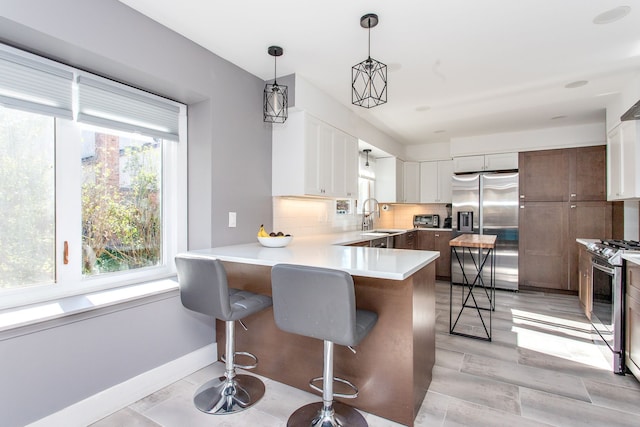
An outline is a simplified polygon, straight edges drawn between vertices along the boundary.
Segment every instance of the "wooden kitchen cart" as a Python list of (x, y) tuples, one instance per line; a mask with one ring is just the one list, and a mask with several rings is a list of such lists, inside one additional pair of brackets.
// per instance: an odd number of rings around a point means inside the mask
[[(495, 243), (498, 236), (492, 235), (463, 234), (449, 241), (452, 260), (456, 259), (462, 270), (463, 278), (461, 284), (450, 280), (450, 315), (449, 330), (450, 334), (491, 341), (491, 330), (492, 313), (495, 309)], [(473, 333), (473, 327), (467, 332), (455, 331), (465, 309), (475, 310), (481, 323), (484, 334), (480, 335)], [(461, 290), (461, 304), (454, 322), (453, 318), (454, 306), (453, 293), (454, 285), (459, 285)], [(474, 277), (469, 277), (465, 271), (465, 258), (470, 260), (473, 265)], [(489, 268), (488, 284), (486, 278), (483, 274), (486, 268)], [(487, 316), (482, 314), (488, 312), (488, 322), (484, 321)]]

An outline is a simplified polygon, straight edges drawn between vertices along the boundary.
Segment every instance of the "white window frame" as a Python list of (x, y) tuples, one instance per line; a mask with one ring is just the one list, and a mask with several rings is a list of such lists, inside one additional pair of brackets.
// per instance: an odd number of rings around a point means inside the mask
[[(178, 141), (170, 141), (162, 144), (162, 259), (160, 265), (156, 266), (84, 277), (82, 273), (82, 240), (81, 177), (81, 144), (70, 144), (69, 141), (79, 137), (81, 127), (75, 121), (71, 122), (66, 119), (56, 119), (55, 132), (56, 143), (55, 150), (56, 253), (55, 258), (56, 265), (55, 282), (51, 283), (0, 290), (0, 310), (13, 308), (128, 285), (158, 280), (174, 276), (176, 272), (174, 259), (177, 254), (187, 250), (187, 153), (188, 149), (187, 130), (187, 108), (184, 104), (175, 103), (179, 108)], [(65, 240), (69, 247), (69, 264), (63, 264)], [(22, 53), (27, 57), (51, 63), (51, 61), (26, 53)], [(86, 75), (87, 73), (70, 69), (75, 73)], [(15, 108), (8, 104), (5, 108)]]

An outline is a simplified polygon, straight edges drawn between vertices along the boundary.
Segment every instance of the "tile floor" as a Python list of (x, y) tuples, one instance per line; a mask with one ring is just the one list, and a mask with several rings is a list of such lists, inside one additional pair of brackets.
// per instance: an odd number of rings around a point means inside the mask
[[(437, 282), (437, 316), (436, 359), (431, 386), (415, 421), (415, 426), (640, 426), (640, 384), (634, 377), (614, 375), (599, 348), (591, 342), (589, 323), (582, 313), (577, 297), (524, 291), (518, 293), (497, 291), (496, 308), (492, 320), (492, 343), (449, 334), (449, 285), (445, 282)], [(92, 427), (138, 426), (192, 427), (203, 426), (275, 426), (285, 426), (290, 413), (304, 404), (320, 400), (317, 396), (265, 378), (266, 396), (253, 408), (231, 416), (212, 416), (200, 412), (192, 405), (192, 394), (199, 385), (223, 372), (223, 365), (215, 363), (95, 423)], [(456, 330), (478, 334), (482, 329), (476, 315), (466, 309)], [(389, 427), (400, 425), (370, 414), (364, 414), (371, 427)]]

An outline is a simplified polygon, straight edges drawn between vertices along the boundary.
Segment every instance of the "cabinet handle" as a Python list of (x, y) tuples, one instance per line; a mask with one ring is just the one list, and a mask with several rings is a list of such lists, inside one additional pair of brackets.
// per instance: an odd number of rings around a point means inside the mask
[(520, 209), (524, 209), (526, 207), (524, 205), (520, 205)]
[(67, 265), (69, 262), (69, 257), (68, 259), (69, 253), (68, 241), (64, 241), (63, 248), (63, 264)]
[(522, 199), (526, 198), (525, 197), (525, 195), (521, 194), (520, 197)]
[(439, 234), (435, 234), (435, 237), (440, 237), (440, 235)]
[(571, 196), (569, 197), (575, 198), (577, 195), (575, 193), (573, 193), (569, 195)]
[(570, 205), (571, 210), (572, 209), (576, 208), (576, 205)]

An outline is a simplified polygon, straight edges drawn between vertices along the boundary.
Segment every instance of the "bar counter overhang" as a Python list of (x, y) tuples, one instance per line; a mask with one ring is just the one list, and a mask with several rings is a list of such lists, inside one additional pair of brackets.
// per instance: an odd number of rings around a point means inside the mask
[[(348, 240), (346, 234), (300, 239), (285, 248), (263, 248), (257, 243), (191, 251), (190, 254), (217, 258), (223, 261), (231, 287), (271, 295), (271, 266), (280, 263), (308, 265), (345, 270), (354, 277), (357, 307), (376, 312), (379, 320), (371, 333), (357, 346), (355, 355), (348, 347), (336, 346), (334, 357), (334, 376), (348, 379), (360, 389), (359, 397), (352, 399), (335, 399), (348, 405), (411, 427), (430, 385), (435, 357), (435, 259), (439, 256), (439, 252), (340, 246), (332, 243)], [(236, 350), (254, 353), (259, 358), (259, 365), (252, 372), (311, 393), (309, 379), (322, 375), (323, 357), (323, 341), (279, 331), (274, 322), (271, 308), (243, 320), (248, 329), (236, 328)], [(224, 354), (225, 339), (224, 322), (217, 321), (216, 328), (218, 355)], [(340, 393), (339, 383), (335, 383), (336, 392)]]

